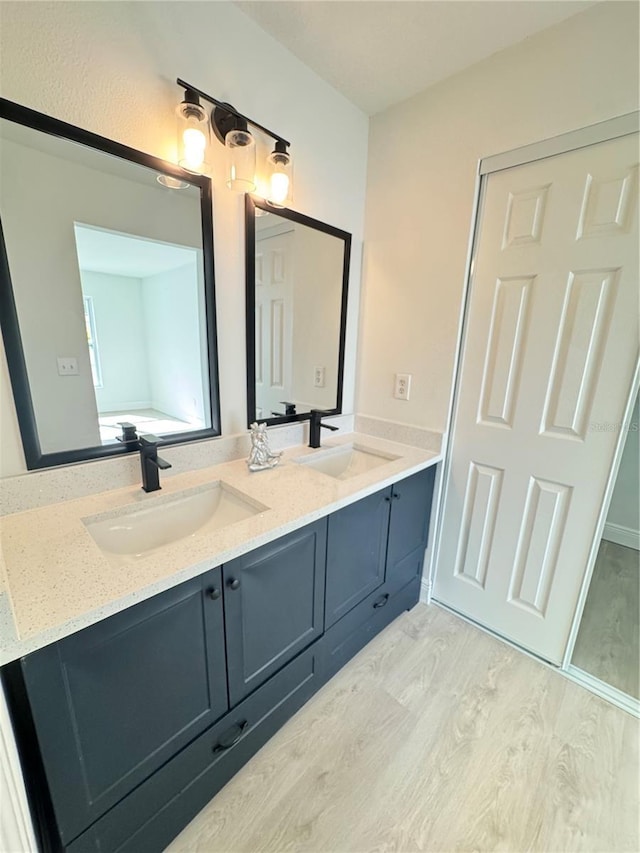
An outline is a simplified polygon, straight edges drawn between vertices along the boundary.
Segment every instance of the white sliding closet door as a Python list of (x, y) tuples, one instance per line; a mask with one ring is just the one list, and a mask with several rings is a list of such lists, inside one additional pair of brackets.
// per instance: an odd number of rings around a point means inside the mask
[(463, 354), (452, 433), (452, 455), (446, 484), (434, 598), (554, 663), (560, 664), (566, 645), (638, 355), (638, 134), (634, 134), (494, 173), (486, 179), (476, 242)]

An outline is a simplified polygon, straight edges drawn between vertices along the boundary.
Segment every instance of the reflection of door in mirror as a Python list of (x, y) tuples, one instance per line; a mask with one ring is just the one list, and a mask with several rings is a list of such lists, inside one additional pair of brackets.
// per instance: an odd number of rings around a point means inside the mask
[(255, 312), (255, 418), (266, 419), (285, 415), (285, 403), (294, 404), (296, 416), (307, 413), (313, 408), (331, 410), (339, 407), (340, 339), (344, 290), (345, 236), (329, 233), (309, 218), (283, 211), (281, 215), (264, 211), (255, 220), (255, 262), (253, 296)]
[(205, 428), (207, 390), (202, 380), (206, 373), (206, 337), (199, 318), (204, 316), (199, 295), (203, 291), (198, 272), (202, 269), (201, 250), (76, 223), (75, 237), (87, 329), (87, 338), (98, 416), (100, 436), (103, 443), (113, 442), (121, 432), (119, 422), (126, 421), (135, 424), (139, 433), (167, 434)]
[[(629, 696), (639, 699), (640, 655), (639, 613), (640, 593), (640, 443), (638, 397), (635, 405), (612, 495), (572, 659), (573, 665)], [(615, 429), (615, 424), (597, 424), (598, 428)]]
[(284, 413), (284, 403), (292, 398), (292, 337), (294, 260), (292, 251), (294, 235), (293, 223), (286, 223), (256, 233), (255, 300), (256, 342), (256, 418), (265, 418)]

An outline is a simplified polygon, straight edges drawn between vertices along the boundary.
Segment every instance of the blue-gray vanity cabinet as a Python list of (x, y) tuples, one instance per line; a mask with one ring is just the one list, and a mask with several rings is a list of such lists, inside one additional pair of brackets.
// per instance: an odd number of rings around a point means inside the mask
[(323, 631), (327, 518), (313, 523), (225, 564), (223, 570), (228, 678), (230, 702), (234, 706), (320, 636)]
[[(361, 613), (369, 615), (369, 597), (374, 610), (384, 607), (389, 597), (421, 574), (424, 554), (427, 545), (435, 469), (431, 467), (342, 509), (329, 517), (327, 552), (327, 581), (325, 629), (328, 629), (363, 601), (368, 600)], [(379, 594), (371, 596), (377, 590)]]
[(23, 658), (21, 665), (58, 830), (63, 843), (70, 841), (225, 713), (228, 706), (220, 571), (219, 567)]
[[(404, 610), (409, 609), (418, 601), (424, 555), (427, 545), (436, 467), (430, 467), (329, 516), (327, 574), (327, 612), (325, 633), (323, 639), (324, 677), (329, 678), (378, 633)], [(357, 571), (351, 575), (353, 565)]]
[(43, 853), (61, 850), (73, 853), (158, 853), (308, 698), (387, 624), (418, 601), (422, 562), (427, 541), (435, 468), (430, 468), (139, 604), (7, 666), (3, 676)]
[(328, 525), (327, 560), (327, 584), (325, 610), (325, 628), (329, 628), (384, 582), (390, 509), (391, 491), (389, 487), (352, 504), (330, 515)]

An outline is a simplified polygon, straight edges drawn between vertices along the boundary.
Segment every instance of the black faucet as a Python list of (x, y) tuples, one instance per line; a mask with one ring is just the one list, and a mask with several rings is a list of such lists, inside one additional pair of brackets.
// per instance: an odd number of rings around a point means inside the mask
[(142, 479), (142, 489), (146, 492), (151, 492), (161, 489), (159, 478), (159, 470), (165, 470), (172, 467), (171, 464), (157, 456), (157, 446), (163, 440), (153, 434), (139, 435), (139, 441), (141, 461)]
[(285, 413), (272, 411), (272, 415), (277, 416), (294, 416), (297, 414), (296, 409), (296, 403), (285, 401), (280, 401), (285, 407)]
[(322, 427), (336, 432), (339, 428), (328, 424), (322, 423), (321, 418), (330, 413), (320, 410), (311, 409), (310, 414), (309, 447), (316, 448), (320, 448), (320, 431)]
[(124, 444), (129, 449), (139, 449), (139, 438), (137, 434), (136, 427), (134, 424), (127, 422), (118, 422), (118, 425), (122, 428), (122, 432), (120, 436), (116, 436), (116, 440)]

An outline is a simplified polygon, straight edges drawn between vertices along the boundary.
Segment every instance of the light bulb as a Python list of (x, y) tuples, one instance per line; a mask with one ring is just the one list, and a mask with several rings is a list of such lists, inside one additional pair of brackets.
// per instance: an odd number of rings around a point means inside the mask
[(208, 115), (198, 101), (197, 94), (186, 89), (185, 94), (185, 100), (178, 105), (176, 109), (178, 124), (178, 161), (180, 166), (192, 172), (201, 172), (205, 169), (208, 141)]
[(183, 160), (186, 168), (193, 171), (198, 170), (202, 165), (205, 159), (206, 139), (205, 135), (200, 129), (193, 127), (188, 127), (183, 131), (184, 154)]
[(255, 178), (255, 152), (256, 148), (255, 141), (251, 133), (241, 128), (231, 129), (225, 136), (225, 146), (227, 151), (229, 167), (229, 178), (226, 185), (231, 189), (240, 192), (252, 192), (256, 189)]
[(271, 175), (270, 184), (270, 188), (269, 199), (276, 204), (283, 204), (287, 198), (289, 190), (289, 177), (286, 173), (280, 172), (275, 172)]
[(291, 200), (292, 178), (292, 163), (290, 155), (286, 151), (286, 143), (277, 139), (274, 151), (268, 156), (267, 161), (269, 172), (269, 189), (268, 200), (273, 205), (283, 207)]

